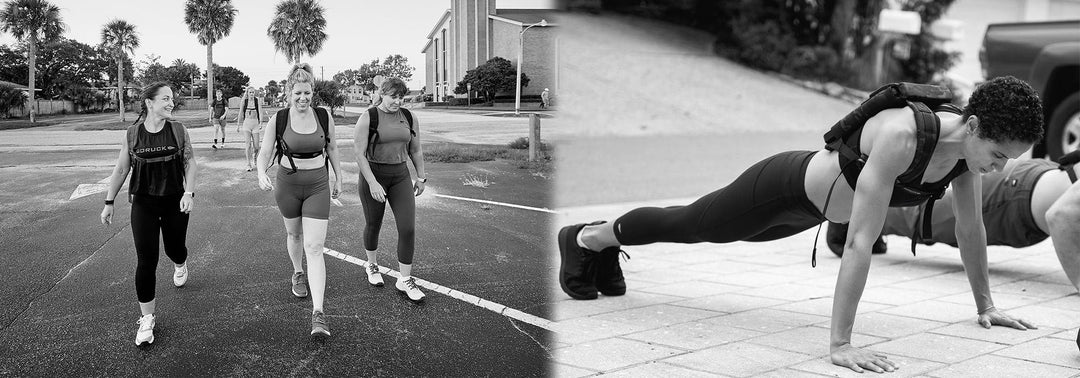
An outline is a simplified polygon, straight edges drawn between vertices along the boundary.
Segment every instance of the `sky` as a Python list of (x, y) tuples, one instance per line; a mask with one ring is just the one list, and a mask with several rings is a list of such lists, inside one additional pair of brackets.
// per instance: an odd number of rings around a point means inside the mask
[[(420, 52), (427, 42), (427, 36), (450, 5), (450, 0), (318, 0), (325, 10), (327, 37), (319, 54), (301, 59), (313, 67), (315, 75), (330, 79), (336, 72), (359, 68), (362, 64), (394, 54), (402, 54), (416, 70), (409, 84), (410, 89), (419, 89), (424, 83), (424, 55)], [(195, 35), (190, 33), (183, 19), (185, 0), (48, 0), (61, 9), (61, 18), (68, 28), (64, 36), (89, 45), (100, 45), (102, 27), (114, 18), (122, 19), (135, 26), (141, 45), (132, 56), (136, 64), (146, 59), (148, 54), (160, 56), (159, 62), (167, 66), (176, 59), (183, 59), (206, 70), (206, 47), (198, 43)], [(231, 0), (237, 12), (231, 33), (212, 47), (214, 64), (236, 67), (251, 78), (250, 84), (259, 87), (265, 86), (269, 80), (284, 80), (290, 67), (284, 55), (276, 51), (266, 32), (278, 1), (254, 0)], [(498, 9), (530, 8), (553, 8), (554, 0), (499, 0), (496, 5)], [(0, 35), (0, 43), (12, 45), (15, 38), (5, 33)]]

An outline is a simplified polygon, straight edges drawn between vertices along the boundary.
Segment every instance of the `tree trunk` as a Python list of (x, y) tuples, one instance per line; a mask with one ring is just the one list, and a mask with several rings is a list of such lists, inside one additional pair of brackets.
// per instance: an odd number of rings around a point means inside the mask
[[(207, 93), (208, 105), (212, 104), (212, 103), (216, 98), (214, 95), (214, 74), (212, 56), (212, 44), (207, 44)], [(210, 111), (209, 118), (213, 118), (214, 114), (213, 113), (212, 106), (210, 106)]]
[(37, 43), (36, 32), (31, 32), (28, 37), (29, 51), (28, 57), (29, 79), (28, 85), (29, 89), (29, 114), (30, 122), (32, 123), (36, 122), (36, 113), (37, 109), (35, 95), (36, 51), (37, 53), (36, 45)]
[(126, 121), (125, 116), (124, 96), (125, 92), (125, 87), (123, 77), (122, 52), (118, 51), (116, 55), (118, 70), (117, 90), (119, 108), (118, 110), (120, 114), (122, 123)]
[(830, 25), (830, 32), (828, 40), (829, 46), (834, 49), (841, 58), (845, 57), (848, 49), (848, 42), (851, 32), (852, 21), (854, 20), (856, 3), (855, 0), (837, 0), (831, 16)]

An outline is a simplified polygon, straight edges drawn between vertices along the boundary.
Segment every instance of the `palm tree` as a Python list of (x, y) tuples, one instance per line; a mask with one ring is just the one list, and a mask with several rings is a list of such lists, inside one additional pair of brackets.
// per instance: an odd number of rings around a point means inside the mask
[(0, 31), (10, 33), (17, 39), (26, 42), (28, 46), (29, 89), (30, 121), (35, 122), (36, 111), (35, 90), (36, 58), (38, 41), (56, 39), (64, 32), (65, 26), (59, 14), (61, 9), (45, 0), (9, 0), (0, 12)]
[(212, 54), (213, 44), (219, 41), (229, 34), (233, 25), (237, 11), (233, 6), (230, 0), (186, 0), (184, 21), (188, 26), (190, 32), (196, 34), (199, 43), (207, 46), (207, 95), (208, 103), (214, 99), (214, 75)]
[(328, 35), (324, 32), (326, 21), (323, 15), (324, 8), (316, 3), (316, 0), (285, 0), (278, 4), (275, 15), (267, 31), (277, 50), (286, 54), (289, 63), (298, 62), (303, 55), (313, 56), (320, 51)]
[(115, 19), (105, 25), (101, 31), (102, 46), (110, 51), (117, 63), (118, 71), (117, 79), (119, 112), (121, 117), (121, 122), (125, 121), (124, 97), (125, 89), (123, 74), (123, 59), (127, 53), (133, 53), (134, 49), (139, 47), (140, 42), (133, 25), (119, 19)]

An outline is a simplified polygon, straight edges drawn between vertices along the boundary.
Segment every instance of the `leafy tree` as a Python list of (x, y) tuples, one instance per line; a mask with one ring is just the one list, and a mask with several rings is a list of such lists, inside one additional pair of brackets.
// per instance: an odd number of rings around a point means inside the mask
[(407, 83), (411, 79), (415, 68), (408, 64), (408, 59), (400, 54), (396, 54), (385, 57), (382, 62), (377, 73), (386, 77), (396, 77), (401, 79)]
[(6, 45), (0, 45), (0, 80), (18, 83), (23, 83), (27, 82), (28, 69), (26, 62), (25, 54), (21, 53), (20, 50), (10, 48)]
[(380, 75), (387, 77), (396, 77), (408, 82), (412, 77), (415, 68), (408, 64), (408, 59), (400, 54), (388, 55), (381, 63), (377, 58), (368, 63), (363, 64), (360, 68), (355, 70), (351, 69), (340, 72), (334, 76), (334, 80), (344, 87), (352, 85), (358, 85), (362, 86), (365, 92), (372, 91), (377, 89), (372, 81), (375, 76)]
[(29, 101), (31, 105), (30, 122), (35, 122), (36, 105), (35, 97), (36, 54), (39, 41), (56, 39), (64, 32), (65, 26), (61, 18), (59, 8), (45, 0), (9, 0), (0, 11), (0, 32), (10, 33), (17, 39), (26, 43), (29, 49), (27, 62), (28, 72)]
[(318, 53), (327, 37), (325, 32), (326, 20), (323, 14), (325, 9), (313, 0), (285, 0), (277, 5), (275, 15), (266, 32), (274, 44), (276, 50), (285, 53), (288, 63), (298, 62), (303, 55), (313, 56)]
[(124, 99), (126, 95), (125, 83), (123, 79), (124, 67), (124, 59), (127, 58), (127, 53), (133, 53), (134, 49), (139, 47), (140, 43), (139, 39), (135, 31), (134, 25), (130, 24), (123, 20), (115, 19), (104, 26), (101, 33), (102, 46), (110, 51), (117, 65), (117, 85), (118, 89), (117, 93), (119, 101), (118, 110), (120, 114), (121, 122), (125, 121), (125, 114)]
[(7, 117), (8, 113), (11, 109), (20, 109), (24, 107), (26, 99), (26, 97), (22, 90), (19, 90), (8, 86), (0, 85), (0, 117)]
[(265, 99), (267, 104), (272, 103), (272, 100), (277, 98), (281, 90), (277, 81), (271, 80), (266, 84), (265, 91), (266, 96)]
[[(507, 59), (499, 57), (495, 57), (472, 70), (468, 70), (463, 80), (459, 81), (453, 93), (460, 94), (465, 94), (467, 91), (467, 85), (471, 83), (472, 89), (482, 94), (485, 100), (493, 100), (496, 94), (504, 92), (515, 91), (516, 79), (516, 67), (512, 64)], [(525, 73), (521, 73), (521, 79), (522, 87), (527, 87), (530, 80)]]
[(941, 49), (930, 32), (930, 24), (940, 19), (955, 0), (907, 0), (902, 2), (902, 10), (918, 12), (922, 20), (922, 32), (918, 35), (912, 37), (910, 53), (908, 59), (904, 60), (901, 66), (902, 76), (901, 80), (916, 82), (930, 82), (934, 80), (935, 76), (951, 68), (961, 56), (959, 52), (948, 52)]
[(330, 108), (331, 114), (334, 114), (334, 108), (343, 106), (347, 100), (347, 96), (342, 93), (342, 88), (338, 82), (331, 80), (316, 80), (313, 87), (314, 101), (316, 105), (326, 106)]
[(212, 99), (215, 85), (214, 81), (216, 72), (208, 67), (215, 67), (213, 60), (213, 45), (225, 37), (229, 35), (234, 22), (237, 11), (233, 6), (230, 0), (187, 0), (185, 4), (185, 15), (184, 20), (192, 34), (196, 34), (199, 43), (205, 45), (207, 49), (206, 57), (207, 63), (207, 81), (206, 94), (208, 99)]
[[(249, 77), (241, 71), (231, 66), (220, 66), (214, 65), (214, 76), (220, 78), (220, 84), (218, 88), (222, 91), (224, 99), (232, 97), (241, 96), (244, 90), (250, 81)], [(202, 85), (196, 90), (202, 94)]]

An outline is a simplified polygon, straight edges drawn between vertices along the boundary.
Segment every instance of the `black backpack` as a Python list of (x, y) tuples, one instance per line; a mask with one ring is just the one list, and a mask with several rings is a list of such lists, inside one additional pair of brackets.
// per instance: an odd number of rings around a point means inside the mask
[[(838, 152), (842, 174), (853, 189), (868, 156), (858, 152), (863, 127), (868, 120), (884, 110), (907, 107), (913, 110), (917, 128), (917, 151), (910, 167), (897, 177), (890, 206), (910, 206), (925, 202), (926, 211), (922, 221), (922, 229), (916, 226), (912, 241), (912, 253), (915, 254), (915, 243), (925, 235), (931, 235), (931, 222), (933, 203), (944, 195), (950, 181), (967, 170), (966, 164), (959, 163), (941, 180), (929, 187), (921, 185), (922, 177), (938, 141), (940, 124), (934, 112), (938, 108), (960, 114), (960, 109), (948, 103), (953, 99), (950, 89), (942, 86), (908, 83), (892, 83), (881, 87), (870, 94), (869, 98), (835, 124), (823, 136), (826, 150)], [(901, 202), (898, 193), (914, 199)], [(832, 191), (831, 186), (825, 205), (826, 211)], [(816, 266), (816, 246), (812, 264)]]
[[(323, 154), (323, 150), (310, 153), (295, 153), (290, 151), (288, 145), (284, 142), (283, 136), (285, 129), (288, 125), (289, 113), (290, 108), (285, 108), (280, 110), (276, 114), (276, 148), (273, 161), (277, 161), (279, 165), (281, 157), (287, 157), (292, 167), (291, 173), (296, 173), (297, 171), (293, 158), (311, 158), (319, 156)], [(315, 114), (320, 127), (323, 128), (325, 143), (330, 144), (329, 127), (329, 116), (326, 110), (318, 107), (314, 107)]]
[[(371, 157), (379, 136), (378, 134), (379, 114), (376, 105), (368, 108), (367, 112), (369, 117), (369, 129), (368, 144), (365, 156), (369, 158)], [(410, 135), (415, 136), (416, 134), (413, 125), (414, 121), (410, 111), (404, 108), (400, 108), (400, 109), (407, 121), (409, 127)]]

